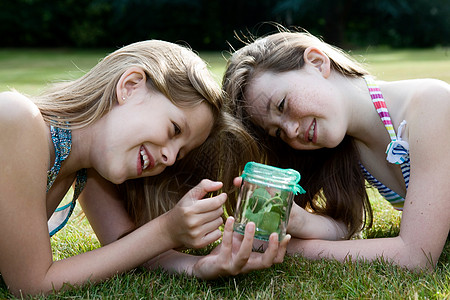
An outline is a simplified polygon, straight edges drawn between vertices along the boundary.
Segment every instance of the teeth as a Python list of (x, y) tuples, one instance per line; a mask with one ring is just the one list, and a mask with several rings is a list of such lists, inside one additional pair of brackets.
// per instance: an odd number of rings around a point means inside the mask
[(145, 150), (141, 150), (140, 152), (142, 160), (143, 160), (143, 170), (145, 170), (149, 165), (149, 158), (146, 153)]
[(312, 125), (309, 131), (308, 139), (311, 141), (313, 140), (315, 127), (316, 123), (316, 121), (314, 120)]

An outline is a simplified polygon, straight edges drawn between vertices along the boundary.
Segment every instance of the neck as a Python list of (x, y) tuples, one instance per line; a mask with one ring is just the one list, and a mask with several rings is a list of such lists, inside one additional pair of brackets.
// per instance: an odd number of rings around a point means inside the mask
[(70, 154), (64, 163), (61, 169), (60, 173), (61, 177), (67, 176), (72, 174), (83, 168), (90, 168), (89, 152), (89, 148), (91, 144), (91, 140), (88, 128), (83, 128), (79, 129), (72, 129), (72, 145)]
[(385, 130), (383, 125), (371, 99), (366, 82), (363, 78), (351, 78), (340, 76), (337, 83), (340, 88), (341, 94), (347, 107), (347, 111), (349, 112), (347, 134), (355, 138), (356, 142), (362, 143), (369, 147), (375, 143), (381, 138), (384, 138), (388, 135), (382, 134)]

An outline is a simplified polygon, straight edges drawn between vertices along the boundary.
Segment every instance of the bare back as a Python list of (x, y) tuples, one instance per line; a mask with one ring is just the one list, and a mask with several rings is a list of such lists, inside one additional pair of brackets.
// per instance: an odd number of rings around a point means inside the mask
[(19, 282), (18, 278), (32, 278), (40, 275), (32, 273), (42, 271), (53, 262), (48, 235), (47, 221), (46, 190), (47, 172), (50, 162), (50, 150), (48, 129), (37, 108), (29, 99), (16, 93), (0, 93), (0, 161), (2, 165), (0, 172), (0, 245), (0, 271), (4, 278), (9, 278), (13, 282)]

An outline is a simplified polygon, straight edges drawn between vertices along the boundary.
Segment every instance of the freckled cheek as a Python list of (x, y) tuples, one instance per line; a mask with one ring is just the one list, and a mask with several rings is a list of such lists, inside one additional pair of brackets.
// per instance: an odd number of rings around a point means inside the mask
[(289, 104), (289, 110), (288, 110), (291, 117), (298, 118), (296, 119), (301, 118), (308, 114), (311, 110), (311, 104), (306, 101), (300, 100), (299, 99), (295, 101), (291, 101)]
[(295, 99), (289, 103), (291, 113), (298, 117), (300, 117), (312, 115), (317, 116), (328, 107), (329, 101), (324, 101), (324, 96), (318, 91), (315, 90), (306, 92), (299, 97)]

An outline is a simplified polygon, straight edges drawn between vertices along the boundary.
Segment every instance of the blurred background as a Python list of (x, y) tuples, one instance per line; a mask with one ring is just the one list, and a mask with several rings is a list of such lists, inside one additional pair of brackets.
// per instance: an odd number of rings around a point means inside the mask
[(285, 26), (297, 26), (322, 37), (329, 43), (345, 48), (358, 48), (387, 45), (398, 48), (448, 46), (450, 41), (450, 0), (367, 0), (363, 1), (349, 0), (54, 0), (0, 0), (0, 47), (44, 47), (115, 48), (137, 41), (147, 39), (161, 39), (174, 42), (185, 42), (198, 51), (229, 50), (230, 45), (243, 46), (236, 40), (234, 33), (251, 33), (258, 36), (274, 31), (275, 27), (264, 22), (276, 22)]
[(241, 48), (244, 43), (236, 38), (236, 34), (246, 40), (246, 35), (260, 36), (277, 31), (275, 23), (290, 28), (302, 28), (345, 50), (365, 65), (372, 74), (383, 80), (392, 80), (431, 77), (450, 82), (450, 0), (202, 0), (0, 0), (0, 91), (14, 89), (31, 96), (41, 93), (52, 81), (71, 80), (82, 76), (102, 58), (118, 48), (133, 42), (149, 39), (158, 39), (189, 45), (207, 62), (217, 81), (221, 82), (227, 58), (232, 50)]

